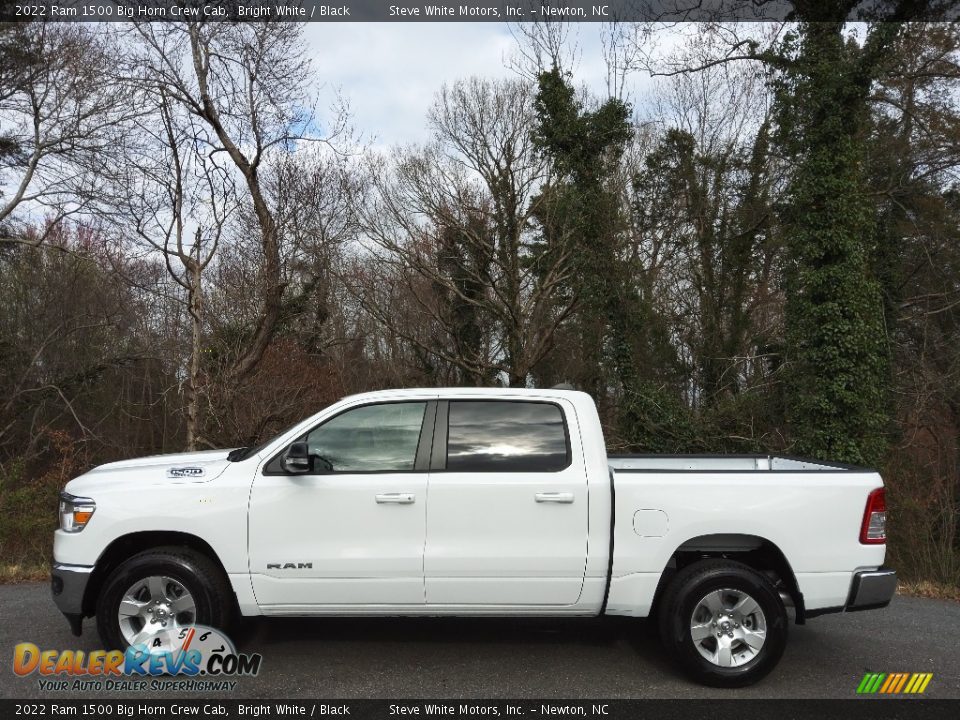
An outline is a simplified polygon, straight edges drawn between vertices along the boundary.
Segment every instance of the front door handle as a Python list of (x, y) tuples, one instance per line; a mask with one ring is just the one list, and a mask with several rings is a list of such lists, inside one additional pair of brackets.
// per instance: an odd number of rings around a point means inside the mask
[(375, 495), (376, 502), (379, 504), (413, 504), (415, 501), (415, 495), (411, 493), (384, 493)]
[(574, 502), (574, 497), (573, 493), (563, 492), (543, 492), (535, 494), (536, 503), (559, 503), (570, 504)]

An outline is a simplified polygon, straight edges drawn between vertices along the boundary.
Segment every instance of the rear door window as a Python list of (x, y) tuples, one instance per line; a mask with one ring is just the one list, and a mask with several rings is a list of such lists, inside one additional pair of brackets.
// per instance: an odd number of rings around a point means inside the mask
[(561, 408), (554, 403), (519, 401), (470, 401), (450, 401), (449, 412), (446, 468), (449, 472), (552, 472), (562, 470), (571, 463), (567, 429)]

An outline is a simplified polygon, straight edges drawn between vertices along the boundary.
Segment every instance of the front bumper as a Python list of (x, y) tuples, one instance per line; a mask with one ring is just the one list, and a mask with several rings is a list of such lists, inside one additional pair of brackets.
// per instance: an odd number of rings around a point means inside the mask
[(69, 565), (54, 563), (51, 573), (51, 590), (54, 601), (69, 622), (74, 635), (80, 636), (83, 616), (83, 602), (87, 585), (94, 567), (88, 566)]
[(881, 567), (876, 570), (855, 572), (853, 579), (850, 594), (846, 607), (846, 611), (852, 611), (874, 609), (885, 607), (889, 604), (895, 593), (897, 585), (896, 572), (890, 567)]

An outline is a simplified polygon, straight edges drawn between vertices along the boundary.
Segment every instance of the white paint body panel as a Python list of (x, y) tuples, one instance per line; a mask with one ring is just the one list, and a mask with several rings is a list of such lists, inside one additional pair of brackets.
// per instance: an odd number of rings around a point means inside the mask
[[(573, 404), (565, 401), (560, 403), (572, 436), (570, 466), (558, 472), (490, 473), (464, 472), (430, 473), (424, 570), (427, 604), (474, 606), (492, 605), (551, 606), (575, 605), (581, 596), (588, 550), (588, 484)], [(536, 503), (538, 493), (566, 493), (573, 497), (569, 504)]]
[[(884, 545), (864, 545), (859, 542), (859, 530), (868, 493), (883, 484), (877, 473), (834, 470), (800, 472), (736, 471), (709, 472), (644, 470), (615, 472), (616, 494), (615, 554), (607, 613), (645, 616), (649, 611), (659, 577), (673, 553), (683, 544), (699, 537), (732, 533), (762, 538), (778, 546), (791, 566), (808, 610), (843, 606), (847, 599), (854, 570), (881, 566), (885, 552)], [(634, 508), (659, 508), (670, 518), (664, 535), (641, 537), (634, 529)]]
[[(345, 398), (274, 439), (246, 461), (228, 462), (223, 452), (180, 454), (113, 463), (96, 468), (68, 484), (67, 492), (95, 499), (98, 510), (82, 533), (55, 533), (54, 556), (59, 563), (93, 566), (110, 543), (130, 533), (170, 530), (195, 536), (208, 543), (224, 566), (244, 615), (593, 615), (600, 612), (607, 594), (607, 614), (647, 616), (662, 572), (679, 547), (700, 537), (732, 534), (754, 536), (775, 544), (789, 562), (809, 610), (845, 605), (854, 571), (881, 566), (886, 546), (859, 544), (858, 536), (867, 494), (883, 484), (878, 474), (782, 458), (608, 458), (597, 413), (590, 396), (573, 391), (493, 389), (388, 390)], [(558, 473), (406, 473), (298, 476), (263, 475), (263, 465), (311, 427), (351, 406), (394, 400), (438, 399), (538, 400), (559, 403), (567, 420), (572, 464)], [(374, 495), (389, 492), (413, 493), (417, 501), (408, 505), (377, 505)], [(539, 504), (533, 500), (537, 492), (566, 492), (575, 497), (571, 504)], [(200, 478), (167, 478), (169, 467), (204, 467)], [(271, 570), (266, 565), (275, 562), (312, 563), (312, 568)], [(612, 565), (610, 559), (611, 501), (615, 506)]]
[[(253, 484), (250, 499), (250, 568), (254, 591), (260, 605), (373, 604), (424, 604), (423, 551), (426, 536), (427, 478), (426, 473), (345, 474), (259, 477)], [(410, 505), (376, 504), (375, 495), (382, 493), (411, 493), (415, 501)], [(313, 565), (310, 569), (269, 569), (268, 564), (280, 561)]]

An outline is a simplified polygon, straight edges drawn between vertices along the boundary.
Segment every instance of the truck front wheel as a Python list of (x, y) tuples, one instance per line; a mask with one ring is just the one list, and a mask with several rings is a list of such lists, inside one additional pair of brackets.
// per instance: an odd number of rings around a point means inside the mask
[(165, 547), (139, 553), (118, 566), (110, 575), (102, 588), (97, 605), (97, 628), (105, 647), (121, 649), (140, 644), (148, 645), (152, 649), (175, 649), (182, 641), (183, 629), (196, 624), (223, 629), (230, 619), (232, 605), (229, 584), (222, 570), (206, 556), (185, 547)]
[(785, 609), (778, 592), (766, 577), (745, 564), (727, 560), (703, 560), (684, 568), (670, 583), (660, 604), (660, 633), (667, 650), (689, 676), (702, 683), (718, 687), (741, 687), (758, 681), (775, 667), (783, 653), (786, 644), (788, 621)]

